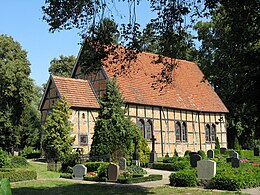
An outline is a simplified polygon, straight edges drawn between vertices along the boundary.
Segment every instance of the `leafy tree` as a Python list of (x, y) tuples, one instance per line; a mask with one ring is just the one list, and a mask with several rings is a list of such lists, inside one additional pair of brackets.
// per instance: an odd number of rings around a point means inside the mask
[(12, 38), (5, 35), (0, 35), (0, 136), (0, 147), (7, 151), (11, 152), (18, 146), (20, 137), (18, 129), (21, 121), (21, 116), (24, 111), (30, 103), (32, 99), (33, 95), (33, 81), (29, 78), (30, 72), (30, 63), (27, 58), (27, 53), (21, 47), (19, 43), (14, 41)]
[(76, 60), (76, 59), (73, 55), (69, 56), (66, 56), (62, 55), (58, 57), (60, 58), (55, 58), (50, 62), (49, 73), (56, 76), (69, 77), (71, 76), (73, 67), (74, 67)]
[(72, 149), (72, 146), (74, 142), (75, 138), (70, 136), (70, 132), (72, 131), (72, 126), (70, 120), (69, 122), (70, 111), (68, 103), (67, 103), (65, 98), (61, 98), (56, 102), (50, 115), (47, 117), (46, 122), (44, 126), (44, 132), (45, 134), (42, 143), (43, 149), (45, 153), (47, 160), (51, 161), (56, 160), (60, 160), (65, 159), (66, 156), (71, 153)]

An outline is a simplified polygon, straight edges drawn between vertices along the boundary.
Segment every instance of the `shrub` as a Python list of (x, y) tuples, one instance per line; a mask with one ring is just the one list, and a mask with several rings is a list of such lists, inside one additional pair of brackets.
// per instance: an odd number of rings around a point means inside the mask
[(190, 150), (186, 150), (184, 156), (189, 156), (189, 154), (191, 151)]
[(87, 168), (88, 173), (89, 172), (93, 172), (97, 171), (100, 165), (104, 164), (108, 165), (110, 163), (106, 162), (88, 162), (84, 164)]
[(174, 151), (174, 156), (177, 157), (178, 157), (178, 153), (176, 149)]
[(60, 178), (72, 179), (73, 178), (71, 173), (61, 173), (60, 176)]
[(10, 183), (9, 179), (5, 179), (7, 178), (0, 180), (0, 194), (7, 195), (11, 195), (12, 194), (11, 191)]
[(79, 159), (80, 157), (78, 152), (73, 152), (71, 153), (66, 155), (64, 159), (62, 159), (62, 161), (61, 172), (66, 173), (70, 173), (71, 169), (71, 167), (74, 167), (79, 161)]
[(163, 163), (159, 162), (153, 163), (152, 168), (156, 169), (165, 170), (172, 171), (176, 171), (188, 169), (190, 168), (190, 163), (187, 161), (175, 161), (177, 162), (169, 163)]
[(245, 159), (249, 159), (254, 158), (254, 151), (252, 150), (238, 150), (237, 152), (239, 153), (239, 157)]
[(124, 179), (118, 179), (118, 182), (122, 184), (138, 183), (152, 181), (162, 180), (162, 175), (154, 174), (152, 174), (146, 177), (139, 177)]
[(197, 181), (196, 174), (194, 170), (181, 170), (183, 171), (178, 171), (173, 173), (169, 176), (170, 184), (171, 186), (184, 187), (190, 187), (195, 186), (197, 185)]
[(236, 150), (240, 150), (241, 148), (241, 146), (240, 145), (237, 137), (235, 137), (234, 142), (234, 149)]
[(127, 170), (132, 174), (138, 174), (142, 175), (147, 174), (147, 171), (145, 170), (141, 167), (133, 165), (129, 166), (127, 166), (126, 169)]
[(108, 174), (107, 176), (108, 172), (107, 174), (108, 166), (109, 164), (108, 163), (104, 164), (105, 163), (102, 164), (98, 167), (97, 172), (99, 178), (103, 178), (103, 177), (107, 178)]
[(163, 159), (163, 163), (170, 163), (174, 162), (178, 160), (178, 157), (174, 156), (175, 157), (167, 157)]
[(85, 175), (84, 178), (84, 180), (89, 181), (105, 182), (107, 181), (107, 178), (105, 177), (101, 177), (101, 178), (97, 176), (91, 176)]
[(11, 158), (11, 167), (20, 168), (24, 167), (28, 167), (29, 163), (27, 161), (25, 157), (19, 156), (15, 156)]
[(5, 178), (9, 178), (11, 182), (21, 181), (28, 180), (32, 180), (37, 178), (37, 174), (36, 171), (34, 171), (23, 169), (0, 169), (0, 179)]
[(220, 155), (220, 149), (214, 149), (214, 156), (216, 156)]
[(202, 158), (202, 159), (206, 159), (206, 154), (203, 150), (199, 150), (198, 153)]
[(8, 156), (6, 152), (1, 149), (3, 148), (0, 148), (0, 168), (1, 168), (5, 166), (6, 166), (6, 165), (8, 161)]
[(222, 190), (226, 190), (235, 191), (241, 189), (240, 183), (238, 178), (236, 176), (224, 175), (220, 175), (222, 174), (218, 175), (216, 175), (213, 179), (212, 177), (210, 188), (212, 188)]
[(30, 146), (28, 148), (27, 146), (23, 149), (22, 154), (22, 156), (28, 159), (33, 159), (40, 158), (41, 153), (40, 152), (39, 150), (34, 150), (34, 148)]
[(216, 137), (215, 148), (215, 149), (220, 150), (220, 146), (219, 139), (220, 138)]

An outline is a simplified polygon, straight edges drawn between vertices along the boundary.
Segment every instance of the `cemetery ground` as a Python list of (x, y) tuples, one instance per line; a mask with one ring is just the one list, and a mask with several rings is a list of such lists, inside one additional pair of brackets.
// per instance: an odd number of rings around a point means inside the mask
[[(54, 195), (65, 194), (101, 194), (192, 194), (196, 195), (213, 194), (241, 194), (241, 192), (237, 192), (213, 190), (208, 190), (198, 187), (194, 188), (180, 187), (172, 187), (168, 185), (151, 187), (145, 187), (141, 184), (127, 184), (103, 183), (87, 181), (71, 180), (59, 178), (60, 173), (47, 171), (47, 165), (46, 163), (30, 161), (29, 169), (37, 171), (37, 180), (24, 181), (11, 183), (12, 193), (14, 194), (25, 194), (29, 195), (34, 194), (56, 194)], [(152, 184), (152, 182), (146, 182), (145, 184)], [(159, 185), (158, 181), (154, 181)], [(163, 183), (160, 184), (163, 185)]]

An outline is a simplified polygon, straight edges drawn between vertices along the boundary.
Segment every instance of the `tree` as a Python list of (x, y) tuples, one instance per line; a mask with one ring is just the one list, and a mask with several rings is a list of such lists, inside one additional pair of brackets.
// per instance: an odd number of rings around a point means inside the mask
[(64, 159), (67, 155), (71, 153), (72, 149), (72, 146), (74, 142), (75, 138), (70, 136), (70, 132), (72, 131), (72, 126), (70, 120), (69, 122), (70, 111), (68, 103), (67, 103), (65, 98), (60, 98), (55, 104), (51, 113), (50, 114), (47, 118), (45, 124), (43, 128), (44, 130), (44, 135), (45, 133), (42, 143), (43, 149), (45, 153), (46, 157), (48, 161), (59, 160), (60, 160)]
[(148, 160), (143, 156), (147, 154), (147, 144), (145, 140), (139, 139), (140, 135), (140, 129), (134, 124), (133, 124), (129, 118), (125, 117), (126, 112), (124, 108), (125, 105), (119, 90), (116, 84), (116, 79), (108, 80), (106, 88), (106, 93), (100, 101), (101, 108), (97, 119), (95, 123), (94, 131), (93, 140), (91, 147), (90, 156), (92, 157), (96, 156), (109, 155), (112, 157), (112, 160), (118, 160), (119, 157), (124, 156), (131, 155), (133, 151), (133, 138), (136, 137), (141, 141), (138, 147), (140, 152), (144, 155), (142, 155), (144, 160)]
[(30, 103), (32, 99), (33, 95), (33, 81), (29, 78), (30, 72), (30, 63), (27, 58), (27, 53), (21, 47), (19, 43), (14, 41), (12, 38), (5, 35), (0, 35), (0, 136), (0, 147), (7, 151), (12, 152), (16, 148), (19, 143), (19, 133), (18, 128), (20, 124), (21, 116), (25, 109)]
[(75, 64), (76, 60), (76, 58), (72, 55), (67, 57), (67, 56), (62, 55), (58, 57), (60, 58), (55, 58), (50, 62), (49, 73), (56, 76), (66, 77), (70, 77), (72, 73), (72, 70)]

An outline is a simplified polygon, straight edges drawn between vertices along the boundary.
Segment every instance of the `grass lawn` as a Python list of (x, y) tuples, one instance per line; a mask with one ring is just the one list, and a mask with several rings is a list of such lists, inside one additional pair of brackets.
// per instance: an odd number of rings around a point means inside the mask
[(201, 195), (236, 194), (241, 194), (237, 192), (222, 192), (218, 191), (206, 190), (198, 188), (179, 188), (175, 187), (165, 186), (150, 188), (141, 187), (137, 185), (131, 184), (133, 185), (110, 184), (94, 183), (88, 184), (77, 181), (69, 180), (59, 180), (59, 173), (47, 171), (47, 165), (46, 163), (30, 161), (29, 169), (37, 171), (37, 176), (38, 180), (28, 181), (23, 182), (11, 183), (12, 193), (14, 195), (42, 195), (69, 195), (92, 194), (96, 195), (101, 194), (125, 194), (123, 195), (132, 194), (156, 194), (160, 195), (167, 194), (167, 195), (174, 194), (181, 194), (185, 195), (189, 194), (196, 195)]
[(167, 194), (167, 195), (174, 194), (179, 194), (188, 195), (186, 194), (195, 195), (215, 195), (224, 194), (228, 195), (233, 194), (242, 194), (237, 192), (223, 192), (217, 191), (207, 190), (196, 188), (181, 188), (166, 186), (150, 188), (146, 188), (135, 185), (125, 185), (117, 184), (119, 185), (109, 184), (99, 184), (101, 183), (87, 184), (77, 183), (72, 181), (56, 180), (38, 180), (34, 181), (31, 181), (19, 183), (11, 183), (12, 191), (13, 195), (36, 195), (34, 194), (41, 195), (77, 195), (86, 194), (90, 195), (107, 194), (120, 194), (124, 195), (131, 194), (156, 194), (160, 195)]

